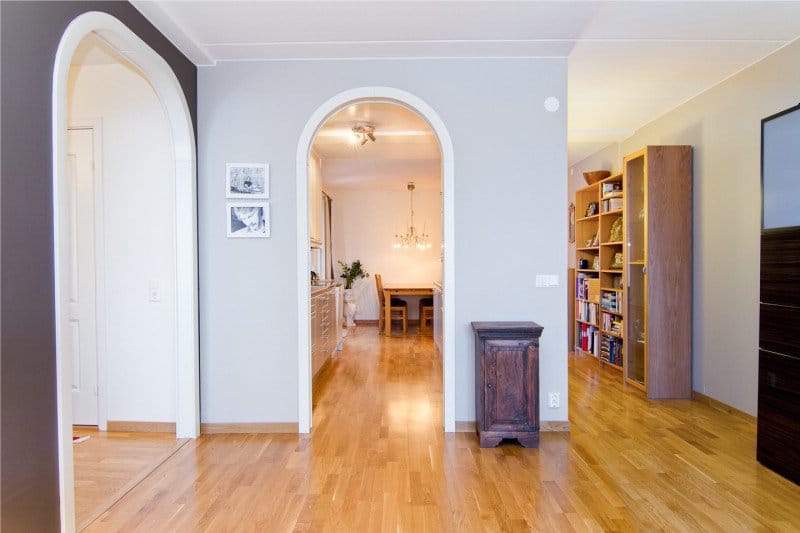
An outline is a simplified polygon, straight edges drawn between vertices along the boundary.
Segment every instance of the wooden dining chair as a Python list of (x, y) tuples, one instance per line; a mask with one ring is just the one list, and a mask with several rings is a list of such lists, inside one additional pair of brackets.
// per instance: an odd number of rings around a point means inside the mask
[(434, 311), (433, 298), (421, 298), (419, 304), (419, 329), (420, 333), (426, 333), (433, 328)]
[[(398, 298), (391, 298), (391, 311), (390, 315), (392, 320), (401, 320), (404, 335), (407, 331), (408, 314), (407, 311), (407, 302)], [(391, 324), (384, 324), (385, 320), (385, 300), (381, 275), (375, 273), (376, 286), (378, 294), (379, 304), (379, 315), (378, 324), (379, 332), (382, 332), (386, 326), (390, 332)]]

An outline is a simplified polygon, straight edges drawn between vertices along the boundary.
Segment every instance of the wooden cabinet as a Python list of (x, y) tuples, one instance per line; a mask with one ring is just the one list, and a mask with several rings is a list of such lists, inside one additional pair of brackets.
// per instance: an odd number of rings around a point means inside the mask
[(761, 246), (760, 316), (759, 325), (759, 366), (757, 455), (758, 461), (796, 483), (800, 482), (800, 225), (794, 227), (762, 229)]
[(472, 322), (475, 338), (476, 423), (481, 447), (494, 447), (504, 438), (515, 438), (525, 447), (538, 447), (539, 435), (539, 387), (538, 373), (539, 340), (543, 328), (534, 322)]
[(342, 319), (340, 311), (341, 286), (332, 286), (315, 292), (311, 299), (311, 345), (312, 377), (316, 375), (329, 359), (333, 352), (340, 348), (342, 325)]
[(691, 398), (692, 386), (692, 146), (649, 146), (624, 158), (623, 169), (625, 184), (625, 236), (627, 244), (625, 254), (625, 374), (627, 382), (645, 390), (650, 399)]
[(434, 342), (440, 354), (442, 353), (443, 347), (443, 289), (440, 283), (434, 282), (433, 297), (434, 305), (433, 334)]

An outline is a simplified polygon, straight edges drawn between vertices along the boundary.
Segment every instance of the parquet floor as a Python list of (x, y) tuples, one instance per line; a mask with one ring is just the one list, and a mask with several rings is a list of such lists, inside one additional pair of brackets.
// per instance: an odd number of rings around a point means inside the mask
[(140, 481), (186, 441), (176, 439), (174, 434), (154, 433), (100, 432), (96, 427), (75, 426), (74, 434), (91, 438), (73, 446), (74, 461), (76, 522), (79, 530), (84, 527), (106, 510), (126, 492)]
[(692, 401), (648, 401), (637, 391), (623, 388), (616, 370), (599, 370), (594, 360), (571, 356), (569, 381), (571, 433), (543, 433), (539, 449), (525, 449), (513, 443), (481, 450), (474, 434), (445, 435), (441, 429), (441, 367), (430, 337), (382, 337), (372, 328), (361, 327), (347, 339), (344, 353), (332, 362), (316, 397), (312, 435), (208, 435), (188, 443), (89, 527), (89, 531), (557, 531), (655, 531), (800, 531), (800, 488), (755, 462), (755, 426), (753, 421)]

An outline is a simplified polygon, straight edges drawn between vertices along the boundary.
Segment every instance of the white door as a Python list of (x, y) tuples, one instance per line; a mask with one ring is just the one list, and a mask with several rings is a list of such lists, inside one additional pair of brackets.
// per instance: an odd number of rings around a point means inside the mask
[(93, 129), (68, 129), (68, 195), (70, 255), (70, 276), (69, 333), (71, 345), (72, 374), (73, 425), (98, 425), (97, 348), (96, 323), (95, 234)]

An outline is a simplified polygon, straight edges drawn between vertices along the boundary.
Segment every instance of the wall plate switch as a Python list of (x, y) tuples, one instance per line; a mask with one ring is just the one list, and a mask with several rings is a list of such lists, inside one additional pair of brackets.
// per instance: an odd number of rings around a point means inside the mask
[(560, 407), (560, 393), (558, 392), (550, 392), (549, 394), (548, 405), (549, 408), (555, 409)]
[(558, 275), (549, 275), (537, 274), (535, 280), (535, 286), (538, 287), (546, 288), (559, 287), (559, 279)]
[(154, 279), (149, 282), (149, 288), (148, 292), (149, 296), (149, 302), (160, 302), (161, 300), (160, 283)]

